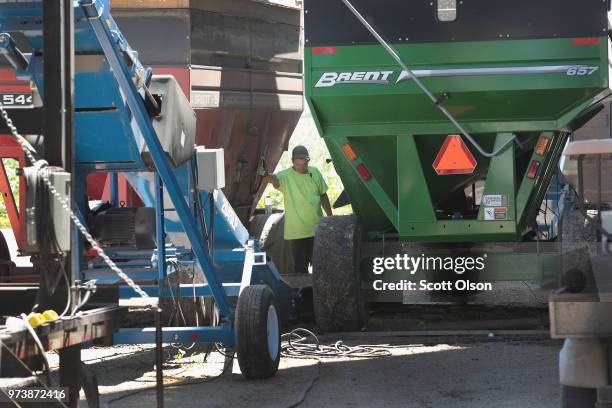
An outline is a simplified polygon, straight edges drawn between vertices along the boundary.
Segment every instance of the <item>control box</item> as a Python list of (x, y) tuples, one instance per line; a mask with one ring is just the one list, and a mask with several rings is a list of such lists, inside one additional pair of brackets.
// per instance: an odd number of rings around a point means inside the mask
[(196, 148), (197, 174), (197, 181), (196, 186), (199, 191), (211, 191), (220, 189), (225, 187), (224, 151), (223, 149), (207, 149), (201, 145)]
[[(49, 167), (41, 168), (35, 166), (24, 168), (26, 183), (25, 242), (23, 252), (30, 255), (39, 253), (41, 249), (41, 244), (50, 244), (40, 242), (41, 232), (46, 228), (52, 227), (55, 237), (56, 244), (55, 251), (65, 252), (71, 250), (71, 222), (70, 215), (54, 195), (43, 182), (41, 172), (46, 172), (50, 182), (61, 197), (69, 203), (71, 202), (71, 175), (57, 167)], [(48, 222), (52, 222), (52, 226), (48, 226)]]

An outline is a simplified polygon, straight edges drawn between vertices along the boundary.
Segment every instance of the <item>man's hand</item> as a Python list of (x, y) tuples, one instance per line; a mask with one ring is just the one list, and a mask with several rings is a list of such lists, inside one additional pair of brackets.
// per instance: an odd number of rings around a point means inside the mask
[(280, 187), (280, 183), (277, 177), (276, 177), (268, 172), (265, 168), (264, 163), (266, 163), (262, 160), (257, 169), (256, 174), (263, 177), (262, 181), (263, 181), (264, 185), (267, 185), (268, 183), (272, 183), (274, 187), (278, 189)]
[(257, 170), (256, 172), (257, 176), (266, 176), (268, 173), (263, 164), (263, 160), (258, 166)]
[(331, 205), (327, 193), (325, 193), (319, 197), (321, 197), (321, 205), (327, 216), (331, 216), (333, 215)]
[(280, 186), (280, 182), (276, 176), (272, 174), (270, 174), (266, 172), (263, 177), (263, 182), (266, 186), (268, 183), (272, 183), (274, 187), (278, 189)]

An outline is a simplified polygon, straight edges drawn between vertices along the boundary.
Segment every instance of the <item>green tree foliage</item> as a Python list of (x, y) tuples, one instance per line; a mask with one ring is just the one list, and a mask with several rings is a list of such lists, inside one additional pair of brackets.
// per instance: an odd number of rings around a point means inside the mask
[[(2, 159), (4, 164), (11, 187), (17, 206), (19, 205), (18, 182), (17, 170), (19, 166), (18, 165), (18, 161), (11, 159)], [(10, 221), (9, 221), (5, 203), (3, 199), (0, 202), (0, 227), (5, 228), (10, 228)]]

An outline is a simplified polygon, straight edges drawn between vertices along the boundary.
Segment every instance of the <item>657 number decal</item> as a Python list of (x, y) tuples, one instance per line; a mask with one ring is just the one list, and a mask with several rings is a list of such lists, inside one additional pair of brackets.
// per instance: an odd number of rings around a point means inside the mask
[(33, 96), (31, 93), (0, 93), (0, 101), (3, 105), (8, 106), (32, 106)]
[(572, 66), (567, 69), (566, 74), (568, 76), (589, 76), (599, 70), (599, 67), (595, 66)]

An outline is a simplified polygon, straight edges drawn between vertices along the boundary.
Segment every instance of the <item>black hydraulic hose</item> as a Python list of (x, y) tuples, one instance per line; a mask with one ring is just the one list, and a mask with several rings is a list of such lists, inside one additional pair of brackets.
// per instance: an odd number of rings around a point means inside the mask
[(209, 203), (210, 225), (210, 230), (209, 234), (210, 242), (210, 254), (213, 265), (214, 263), (214, 209), (215, 207), (214, 196), (213, 192), (209, 192)]
[(157, 408), (164, 408), (164, 390), (163, 367), (163, 334), (161, 320), (162, 308), (156, 307), (154, 312), (155, 326), (155, 354), (156, 376), (156, 398)]

